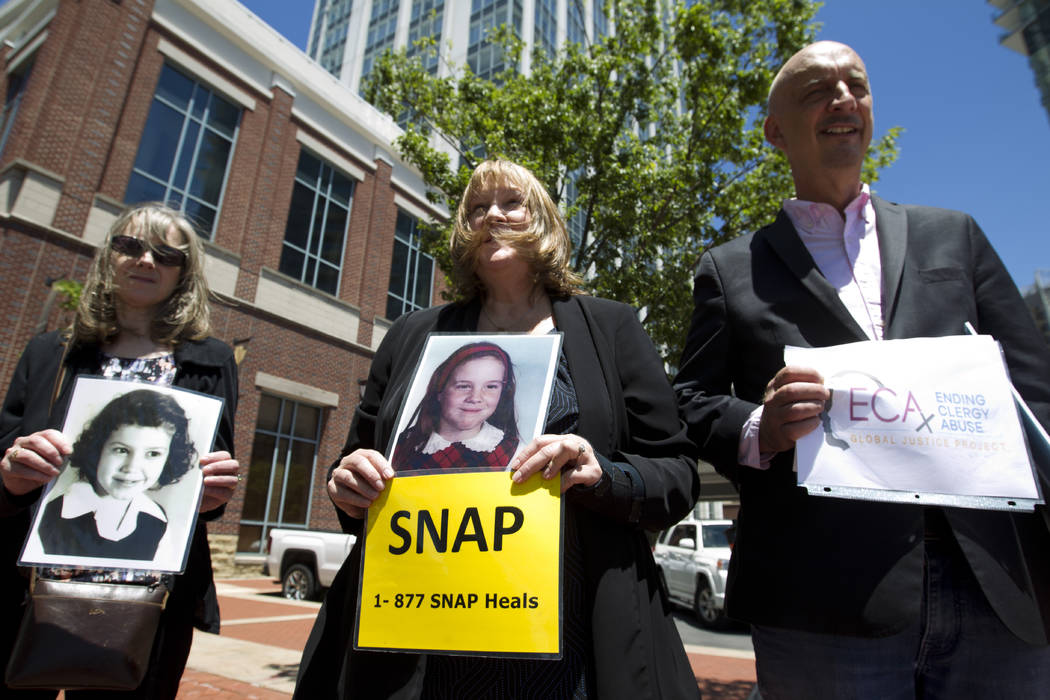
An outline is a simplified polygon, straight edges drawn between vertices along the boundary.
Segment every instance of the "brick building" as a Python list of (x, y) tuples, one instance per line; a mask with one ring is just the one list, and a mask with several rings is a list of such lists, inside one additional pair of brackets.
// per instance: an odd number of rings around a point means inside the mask
[(398, 127), (234, 0), (9, 0), (0, 10), (0, 61), (5, 99), (0, 127), (0, 383), (6, 388), (21, 350), (34, 333), (68, 324), (71, 316), (57, 305), (53, 279), (81, 280), (110, 223), (129, 204), (163, 199), (187, 212), (205, 240), (208, 279), (218, 298), (213, 305), (213, 334), (236, 348), (241, 389), (236, 428), (236, 453), (248, 474), (222, 519), (210, 527), (213, 550), (252, 562), (273, 526), (338, 529), (324, 489), (326, 467), (341, 450), (374, 350), (394, 317), (440, 298), (433, 260), (419, 252), (416, 222), (445, 215), (428, 203), (419, 173), (399, 160), (391, 145)]

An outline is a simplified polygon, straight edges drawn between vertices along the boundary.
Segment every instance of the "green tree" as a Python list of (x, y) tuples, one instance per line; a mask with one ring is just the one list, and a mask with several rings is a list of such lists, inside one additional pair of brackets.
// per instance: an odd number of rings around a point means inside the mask
[[(474, 76), (467, 66), (450, 66), (451, 77), (438, 77), (425, 70), (420, 54), (392, 53), (378, 60), (366, 89), (366, 99), (406, 122), (405, 132), (395, 144), (403, 158), (420, 169), (434, 200), (454, 211), (472, 170), (483, 154), (510, 158), (532, 169), (562, 204), (567, 218), (577, 217), (583, 237), (574, 253), (576, 269), (585, 275), (591, 293), (623, 301), (645, 311), (644, 325), (670, 365), (677, 363), (690, 318), (692, 273), (700, 253), (707, 247), (752, 230), (772, 219), (782, 198), (793, 191), (786, 161), (763, 140), (761, 127), (767, 90), (777, 69), (795, 51), (813, 40), (815, 3), (808, 0), (702, 0), (691, 5), (654, 0), (607, 0), (616, 35), (586, 45), (568, 44), (555, 57), (534, 50), (527, 75), (519, 73), (523, 44), (503, 26), (488, 37), (501, 47), (507, 68), (489, 81)], [(873, 148), (865, 174), (871, 180), (896, 157), (895, 129)], [(449, 269), (446, 247), (448, 221), (431, 228), (424, 244), (444, 270)], [(575, 179), (576, 201), (566, 202), (566, 188)], [(441, 52), (432, 41), (424, 50)]]
[(63, 310), (72, 311), (76, 311), (83, 288), (83, 284), (78, 281), (64, 278), (53, 281), (50, 287), (63, 297), (58, 304)]

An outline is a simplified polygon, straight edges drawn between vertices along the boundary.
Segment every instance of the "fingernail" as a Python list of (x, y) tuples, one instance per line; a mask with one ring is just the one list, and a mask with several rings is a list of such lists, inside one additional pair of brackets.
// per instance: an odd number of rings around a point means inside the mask
[(516, 483), (521, 483), (522, 479), (522, 475), (520, 471), (516, 471), (512, 473), (512, 480)]

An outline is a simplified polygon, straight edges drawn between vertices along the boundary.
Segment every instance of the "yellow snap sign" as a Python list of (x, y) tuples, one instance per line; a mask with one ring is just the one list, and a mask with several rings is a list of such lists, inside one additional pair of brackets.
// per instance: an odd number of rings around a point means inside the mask
[(513, 483), (508, 472), (451, 472), (402, 476), (393, 479), (369, 510), (365, 534), (355, 648), (504, 656), (558, 658), (561, 654), (561, 545), (562, 513), (559, 481), (534, 477), (519, 486)]

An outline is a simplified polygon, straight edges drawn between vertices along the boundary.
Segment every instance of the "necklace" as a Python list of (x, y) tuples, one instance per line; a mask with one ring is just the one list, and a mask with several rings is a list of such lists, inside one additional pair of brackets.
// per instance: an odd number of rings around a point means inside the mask
[(524, 332), (533, 333), (546, 324), (552, 327), (550, 311), (542, 305), (527, 307), (521, 315), (502, 325), (496, 322), (483, 304), (481, 308), (481, 314), (497, 332)]
[(499, 325), (492, 318), (490, 314), (486, 310), (484, 304), (481, 307), (481, 312), (488, 321), (495, 329), (498, 332), (506, 332), (507, 328)]

